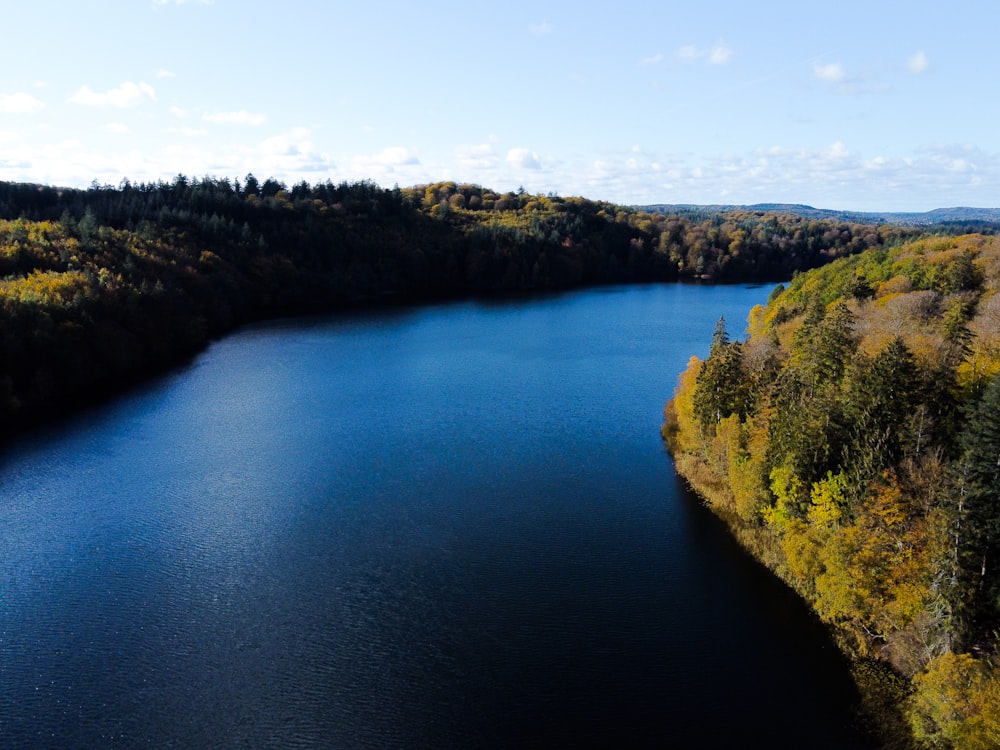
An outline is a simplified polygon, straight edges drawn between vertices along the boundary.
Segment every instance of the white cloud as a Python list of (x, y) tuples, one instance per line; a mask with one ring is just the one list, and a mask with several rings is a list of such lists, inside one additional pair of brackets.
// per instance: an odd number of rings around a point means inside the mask
[(513, 148), (508, 151), (506, 158), (507, 163), (514, 167), (522, 169), (539, 170), (542, 166), (541, 161), (537, 154), (530, 150), (525, 148)]
[[(860, 143), (832, 138), (815, 146), (779, 145), (724, 154), (701, 155), (656, 150), (646, 143), (560, 161), (527, 148), (509, 148), (494, 138), (482, 137), (480, 142), (450, 147), (439, 160), (402, 145), (366, 153), (340, 153), (335, 164), (319, 134), (303, 127), (260, 137), (259, 131), (222, 131), (199, 120), (170, 120), (171, 128), (158, 145), (120, 137), (108, 152), (53, 136), (49, 143), (39, 142), (42, 131), (0, 133), (0, 179), (86, 187), (93, 179), (115, 185), (125, 176), (134, 181), (170, 180), (175, 174), (229, 176), (252, 173), (291, 185), (298, 181), (370, 179), (383, 186), (409, 186), (445, 179), (480, 184), (501, 192), (522, 186), (530, 192), (575, 195), (630, 204), (667, 203), (747, 203), (774, 202), (805, 203), (824, 208), (851, 210), (922, 210), (949, 205), (982, 205), (1000, 192), (1000, 155), (971, 146), (945, 145), (899, 153), (862, 150)], [(182, 128), (192, 122), (206, 130)], [(138, 131), (144, 138), (157, 132)]]
[(441, 167), (427, 169), (423, 166), (418, 154), (414, 149), (402, 146), (386, 147), (376, 154), (356, 154), (348, 158), (346, 167), (341, 172), (342, 177), (348, 179), (371, 179), (382, 184), (395, 182), (401, 185), (411, 185), (441, 179)]
[(845, 144), (841, 141), (837, 141), (832, 144), (826, 149), (821, 152), (827, 159), (834, 160), (842, 160), (850, 156), (850, 153)]
[(946, 168), (950, 171), (991, 171), (994, 166), (1000, 164), (1000, 154), (990, 154), (975, 146), (967, 145), (938, 145), (926, 149), (923, 153), (936, 165)]
[(642, 65), (654, 65), (659, 63), (663, 61), (664, 57), (662, 53), (658, 52), (650, 56), (644, 58), (640, 61)]
[(733, 49), (721, 41), (715, 44), (708, 52), (708, 62), (715, 65), (726, 64), (731, 58), (733, 54)]
[[(246, 171), (252, 171), (259, 176), (265, 174), (286, 181), (294, 181), (293, 178), (301, 179), (303, 174), (331, 170), (334, 166), (333, 161), (317, 148), (308, 129), (300, 127), (278, 135), (267, 138), (254, 147), (247, 149), (234, 149), (243, 156)], [(224, 155), (212, 155), (218, 163), (231, 163), (232, 160)]]
[(1000, 193), (1000, 153), (989, 153), (971, 146), (939, 147), (897, 156), (874, 153), (862, 154), (841, 140), (818, 147), (774, 146), (735, 154), (699, 156), (647, 150), (624, 149), (603, 155), (599, 160), (561, 165), (559, 169), (525, 173), (512, 170), (501, 176), (514, 185), (522, 178), (529, 192), (553, 191), (562, 195), (572, 194), (636, 205), (655, 203), (805, 203), (822, 208), (870, 211), (887, 210), (920, 211), (947, 205), (983, 206), (984, 195)]
[(147, 84), (142, 82), (137, 84), (127, 80), (117, 88), (101, 93), (92, 91), (89, 87), (84, 86), (67, 101), (74, 103), (90, 106), (124, 108), (137, 106), (147, 99), (155, 100), (156, 96), (153, 88)]
[(421, 163), (416, 153), (411, 149), (404, 147), (389, 147), (384, 149), (378, 155), (373, 158), (375, 162), (384, 166), (395, 166), (416, 165)]
[(474, 145), (464, 145), (456, 147), (454, 151), (456, 160), (461, 167), (472, 169), (493, 169), (499, 164), (499, 157), (490, 143)]
[(25, 114), (34, 112), (40, 109), (44, 106), (42, 102), (29, 94), (19, 92), (10, 95), (0, 94), (0, 112), (7, 114)]
[(172, 106), (168, 109), (173, 115), (179, 118), (184, 118), (188, 115), (187, 111), (177, 106)]
[(836, 141), (825, 148), (819, 151), (817, 155), (817, 164), (824, 164), (829, 167), (836, 168), (852, 160), (856, 163), (857, 162), (843, 141)]
[(155, 75), (159, 78), (174, 78), (175, 74), (168, 70), (160, 68), (156, 71)]
[(830, 83), (841, 83), (846, 77), (846, 71), (841, 63), (837, 62), (836, 63), (822, 64), (818, 63), (813, 66), (814, 75), (821, 80)]
[(17, 181), (16, 177), (9, 176), (19, 174), (24, 170), (29, 170), (32, 165), (30, 161), (21, 160), (14, 157), (10, 157), (0, 154), (0, 175), (4, 175), (5, 179)]
[(312, 152), (312, 144), (309, 140), (309, 131), (304, 128), (297, 128), (287, 133), (266, 139), (260, 143), (260, 151), (266, 154), (288, 156), (308, 154)]
[(533, 35), (540, 36), (551, 34), (554, 28), (547, 21), (543, 20), (540, 22), (531, 24), (528, 28), (529, 32)]
[(165, 128), (163, 132), (172, 133), (176, 133), (186, 137), (202, 137), (208, 135), (208, 131), (204, 129), (200, 129), (187, 126), (182, 127), (175, 127)]
[(262, 125), (267, 122), (267, 118), (264, 114), (241, 111), (225, 112), (210, 113), (203, 116), (204, 120), (209, 122), (241, 125), (256, 126)]
[(127, 134), (131, 132), (128, 126), (124, 124), (115, 122), (110, 122), (105, 125), (105, 129), (111, 132), (121, 134)]
[(698, 59), (700, 55), (700, 53), (697, 47), (693, 45), (685, 45), (677, 50), (677, 57), (683, 61), (692, 62)]
[(923, 49), (917, 52), (907, 60), (907, 68), (912, 74), (919, 74), (925, 72), (929, 67), (929, 60)]
[(720, 65), (728, 63), (734, 53), (733, 49), (721, 39), (709, 48), (700, 48), (693, 44), (685, 45), (676, 51), (677, 58), (686, 63), (691, 63), (703, 60), (712, 65)]

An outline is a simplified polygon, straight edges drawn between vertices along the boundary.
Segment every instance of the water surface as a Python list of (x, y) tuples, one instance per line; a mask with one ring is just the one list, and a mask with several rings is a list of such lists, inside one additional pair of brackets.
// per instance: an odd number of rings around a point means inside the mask
[(0, 747), (266, 747), (425, 748), (559, 747), (603, 740), (607, 746), (822, 748), (870, 748), (854, 728), (854, 697), (845, 666), (822, 630), (799, 602), (737, 549), (720, 525), (681, 486), (658, 436), (662, 409), (691, 353), (704, 356), (720, 314), (738, 338), (751, 305), (765, 301), (769, 288), (668, 286), (602, 289), (516, 301), (464, 303), (271, 323), (248, 328), (211, 346), (196, 362), (110, 404), (15, 443), (0, 464)]

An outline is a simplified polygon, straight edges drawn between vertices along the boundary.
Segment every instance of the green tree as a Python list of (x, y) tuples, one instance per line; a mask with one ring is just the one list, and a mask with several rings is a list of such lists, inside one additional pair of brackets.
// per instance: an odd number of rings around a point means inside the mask
[(260, 185), (256, 177), (252, 173), (248, 173), (245, 179), (243, 191), (245, 195), (260, 195)]
[(960, 565), (968, 577), (973, 617), (978, 621), (994, 619), (1000, 615), (1000, 377), (996, 377), (985, 388), (981, 397), (968, 408), (966, 427), (960, 438), (963, 453), (960, 465), (961, 477), (961, 489), (964, 495), (958, 520), (960, 544)]
[(809, 306), (802, 327), (796, 332), (793, 348), (793, 355), (806, 382), (816, 388), (828, 383), (839, 382), (857, 346), (857, 338), (854, 333), (854, 316), (843, 301), (837, 303), (827, 312), (818, 301)]
[(967, 249), (963, 252), (950, 264), (942, 275), (938, 285), (943, 293), (948, 294), (966, 291), (978, 290), (983, 282), (983, 274), (975, 265), (973, 252)]
[(900, 337), (896, 337), (870, 361), (859, 357), (853, 365), (850, 381), (844, 391), (845, 404), (844, 410), (848, 420), (852, 425), (852, 433), (845, 445), (842, 461), (849, 470), (853, 486), (860, 494), (886, 469), (900, 459), (902, 452), (904, 427), (917, 404), (920, 383), (918, 370), (914, 357)]
[(747, 386), (743, 373), (740, 343), (731, 341), (728, 334), (724, 317), (720, 317), (715, 329), (709, 355), (698, 376), (693, 397), (695, 414), (703, 426), (715, 425), (732, 414), (737, 414), (742, 419), (748, 413), (746, 400)]

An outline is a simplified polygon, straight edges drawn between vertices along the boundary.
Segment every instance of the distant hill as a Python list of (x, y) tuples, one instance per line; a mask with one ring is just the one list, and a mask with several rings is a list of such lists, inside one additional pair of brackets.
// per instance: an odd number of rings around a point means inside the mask
[(1000, 208), (982, 208), (962, 207), (940, 208), (925, 212), (857, 212), (815, 208), (811, 206), (799, 204), (763, 203), (750, 205), (655, 204), (635, 207), (650, 213), (692, 215), (709, 215), (737, 210), (786, 213), (808, 218), (863, 223), (880, 223), (909, 226), (926, 226), (944, 224), (954, 224), (985, 225), (1000, 228)]

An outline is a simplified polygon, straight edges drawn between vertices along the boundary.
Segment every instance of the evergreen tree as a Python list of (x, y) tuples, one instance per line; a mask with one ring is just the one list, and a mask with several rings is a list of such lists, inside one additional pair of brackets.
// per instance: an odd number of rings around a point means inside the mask
[(856, 359), (849, 384), (844, 390), (845, 398), (844, 412), (852, 426), (852, 433), (844, 448), (843, 464), (849, 470), (854, 491), (860, 495), (864, 493), (869, 485), (883, 470), (892, 465), (901, 457), (904, 440), (903, 429), (916, 404), (920, 386), (918, 369), (914, 357), (900, 337), (895, 337), (870, 363), (862, 358)]
[(973, 617), (979, 620), (1000, 616), (1000, 377), (995, 377), (984, 390), (980, 399), (969, 408), (966, 427), (961, 436), (963, 455), (961, 466), (964, 494), (959, 522), (961, 526), (960, 567), (966, 572), (971, 589)]
[(840, 380), (857, 346), (857, 338), (854, 333), (854, 316), (843, 301), (836, 303), (828, 313), (820, 302), (814, 300), (808, 308), (801, 328), (796, 332), (793, 344), (793, 353), (804, 380), (815, 389), (827, 383), (835, 383)]
[(739, 343), (731, 341), (728, 334), (724, 317), (720, 317), (715, 329), (708, 359), (706, 360), (698, 377), (694, 394), (694, 407), (696, 416), (703, 426), (713, 426), (735, 412), (741, 419), (745, 418), (748, 409), (747, 400), (747, 386), (743, 372), (741, 347)]

